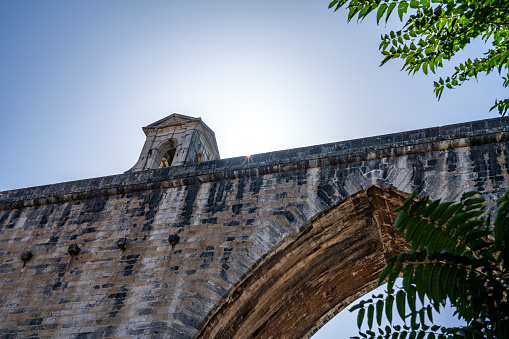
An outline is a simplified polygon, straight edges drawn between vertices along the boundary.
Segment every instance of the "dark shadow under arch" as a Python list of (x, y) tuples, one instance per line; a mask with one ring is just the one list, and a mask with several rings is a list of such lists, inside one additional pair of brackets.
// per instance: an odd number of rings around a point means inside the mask
[(347, 198), (317, 215), (265, 256), (260, 261), (230, 292), (210, 315), (200, 329), (197, 337), (204, 338), (308, 338), (335, 315), (356, 299), (375, 288), (379, 275), (386, 264), (386, 260), (406, 247), (404, 240), (393, 226), (395, 218), (394, 209), (403, 202), (407, 194), (393, 189), (374, 185)]

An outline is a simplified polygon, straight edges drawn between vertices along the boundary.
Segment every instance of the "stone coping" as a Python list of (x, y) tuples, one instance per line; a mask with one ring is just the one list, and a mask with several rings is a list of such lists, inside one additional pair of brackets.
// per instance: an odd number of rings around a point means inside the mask
[(142, 171), (34, 187), (0, 192), (0, 210), (4, 210), (57, 203), (159, 189), (247, 177), (341, 164), (350, 163), (436, 151), (493, 143), (499, 143), (509, 140), (509, 121), (504, 117), (390, 134), (266, 153), (256, 154), (249, 157), (239, 157), (205, 162), (197, 164)]

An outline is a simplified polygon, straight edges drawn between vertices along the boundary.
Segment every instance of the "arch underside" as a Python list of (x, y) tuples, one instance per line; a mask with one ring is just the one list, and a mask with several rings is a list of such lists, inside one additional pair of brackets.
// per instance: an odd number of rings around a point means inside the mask
[(384, 188), (380, 186), (372, 186), (347, 198), (319, 214), (286, 239), (260, 261), (229, 293), (201, 326), (198, 337), (205, 338), (308, 338), (335, 315), (356, 299), (376, 287), (377, 280), (388, 259), (406, 247), (404, 240), (393, 226), (395, 218), (394, 209), (402, 203), (407, 195), (392, 188)]

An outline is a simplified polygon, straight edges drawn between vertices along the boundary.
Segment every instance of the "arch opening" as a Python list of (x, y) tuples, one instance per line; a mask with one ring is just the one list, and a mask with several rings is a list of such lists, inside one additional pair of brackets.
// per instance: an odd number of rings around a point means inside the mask
[(155, 168), (161, 168), (170, 167), (174, 161), (175, 155), (177, 148), (177, 141), (173, 138), (162, 143), (157, 149), (157, 157), (153, 164), (158, 166)]
[[(358, 312), (351, 312), (347, 309), (344, 309), (317, 331), (313, 333), (312, 339), (339, 338), (350, 338), (353, 336), (358, 336), (358, 330), (356, 325)], [(461, 326), (465, 326), (468, 324), (463, 320), (459, 319), (458, 315), (455, 314), (456, 308), (452, 307), (450, 301), (447, 301), (445, 305), (438, 314), (433, 308), (433, 325), (441, 325), (450, 327)], [(353, 303), (356, 304), (362, 300), (367, 300), (373, 297), (373, 295), (386, 294), (387, 288), (387, 282), (378, 287), (358, 299), (354, 300)], [(392, 324), (402, 326), (406, 323), (399, 318), (398, 311), (394, 307)], [(395, 288), (402, 288), (403, 279), (400, 276), (395, 283)], [(390, 325), (386, 318), (382, 318), (382, 327)], [(361, 328), (364, 332), (369, 329), (365, 320)], [(419, 309), (422, 305), (420, 300), (415, 300)], [(376, 321), (374, 327), (377, 328)], [(342, 330), (338, 334), (338, 329)]]
[(159, 167), (160, 168), (168, 167), (171, 166), (176, 150), (174, 147), (163, 154)]
[(210, 315), (199, 331), (198, 337), (215, 338), (309, 338), (321, 327), (352, 302), (375, 288), (379, 275), (390, 257), (407, 248), (405, 241), (393, 226), (396, 215), (393, 210), (401, 204), (408, 195), (394, 189), (375, 185), (357, 193), (318, 214), (261, 259), (258, 265), (247, 274), (230, 292)]

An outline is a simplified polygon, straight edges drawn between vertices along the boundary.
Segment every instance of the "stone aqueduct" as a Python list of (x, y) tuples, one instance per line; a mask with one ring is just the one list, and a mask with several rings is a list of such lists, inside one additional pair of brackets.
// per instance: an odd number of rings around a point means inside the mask
[(463, 191), (474, 189), (493, 202), (508, 188), (509, 120), (500, 118), (256, 155), (220, 160), (213, 132), (199, 119), (175, 114), (144, 128), (147, 139), (138, 163), (124, 174), (52, 185), (0, 192), (0, 337), (5, 338), (46, 337), (81, 338), (308, 338), (327, 321), (358, 297), (372, 289), (387, 258), (404, 246), (392, 226), (395, 208), (408, 193), (415, 191), (445, 200), (457, 200)]

